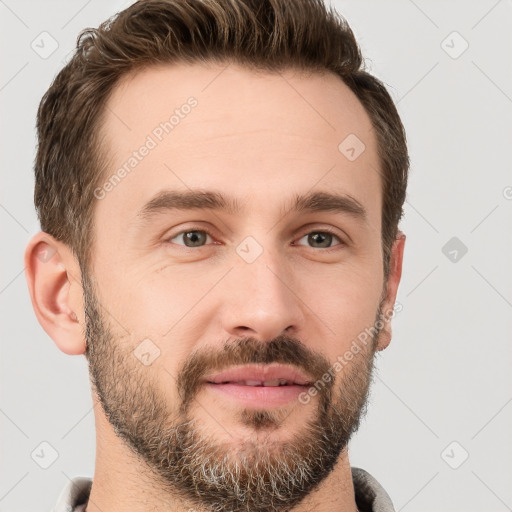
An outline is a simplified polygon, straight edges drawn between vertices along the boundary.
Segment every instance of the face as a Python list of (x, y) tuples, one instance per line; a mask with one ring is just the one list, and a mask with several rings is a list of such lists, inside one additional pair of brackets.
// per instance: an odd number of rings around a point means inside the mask
[[(356, 430), (367, 396), (375, 350), (379, 347), (378, 330), (355, 350), (354, 341), (377, 324), (382, 311), (384, 286), (380, 223), (382, 203), (376, 140), (367, 114), (351, 91), (334, 75), (258, 74), (233, 66), (183, 66), (150, 68), (124, 79), (109, 100), (102, 129), (110, 160), (106, 179), (96, 191), (94, 258), (90, 269), (82, 269), (87, 325), (87, 354), (92, 380), (106, 417), (120, 438), (148, 465), (162, 486), (199, 506), (214, 510), (286, 510), (303, 499), (332, 471), (351, 434)], [(353, 133), (366, 145), (357, 159), (348, 159), (337, 146)]]

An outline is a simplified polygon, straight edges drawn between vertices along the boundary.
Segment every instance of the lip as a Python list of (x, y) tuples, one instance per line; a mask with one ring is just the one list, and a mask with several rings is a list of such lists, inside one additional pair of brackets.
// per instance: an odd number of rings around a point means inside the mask
[(307, 390), (307, 386), (292, 385), (272, 387), (254, 386), (231, 384), (221, 384), (207, 383), (205, 387), (221, 398), (228, 398), (230, 404), (234, 400), (240, 405), (247, 407), (258, 409), (269, 409), (275, 407), (284, 406), (293, 401), (298, 403), (300, 394)]
[(311, 385), (312, 380), (297, 369), (292, 367), (279, 364), (274, 364), (270, 365), (247, 365), (231, 368), (218, 373), (207, 376), (204, 380), (208, 383), (219, 384), (240, 382), (241, 381), (264, 381), (285, 380), (294, 385), (301, 386), (306, 386)]
[[(240, 405), (261, 409), (267, 409), (280, 406), (284, 406), (293, 401), (298, 402), (299, 397), (310, 385), (311, 380), (297, 369), (282, 365), (247, 365), (229, 369), (209, 376), (204, 380), (205, 387), (223, 398), (228, 398), (231, 403), (234, 399)], [(268, 386), (259, 385), (255, 386), (242, 384), (242, 381), (275, 381), (280, 379), (290, 381), (290, 384), (279, 386), (274, 385)]]

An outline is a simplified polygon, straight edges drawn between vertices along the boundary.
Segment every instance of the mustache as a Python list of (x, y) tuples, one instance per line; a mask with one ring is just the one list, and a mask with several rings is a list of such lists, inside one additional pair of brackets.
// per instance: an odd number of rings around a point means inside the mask
[(205, 377), (213, 371), (219, 371), (235, 365), (280, 363), (293, 366), (302, 371), (309, 376), (316, 382), (328, 371), (331, 365), (324, 355), (304, 345), (301, 341), (285, 334), (283, 334), (267, 342), (262, 341), (252, 337), (246, 337), (227, 342), (220, 348), (210, 346), (205, 348), (196, 350), (188, 359), (179, 373), (177, 379), (177, 386), (178, 392), (182, 399), (181, 412), (186, 412), (199, 389), (203, 384)]

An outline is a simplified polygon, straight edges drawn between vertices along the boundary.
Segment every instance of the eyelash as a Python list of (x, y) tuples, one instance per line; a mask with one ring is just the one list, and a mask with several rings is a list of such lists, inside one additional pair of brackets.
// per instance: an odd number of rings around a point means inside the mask
[[(337, 235), (334, 231), (327, 229), (312, 230), (307, 232), (299, 238), (299, 240), (310, 234), (314, 233), (327, 234), (331, 235), (335, 238), (340, 242), (339, 244), (331, 247), (325, 248), (317, 248), (323, 252), (327, 252), (335, 250), (346, 245), (339, 235)], [(179, 236), (189, 232), (204, 232), (213, 239), (215, 239), (211, 232), (207, 229), (203, 228), (199, 229), (193, 227), (181, 231), (166, 239), (166, 242), (173, 243), (171, 240)], [(204, 246), (192, 247), (188, 247), (184, 245), (180, 244), (175, 244), (181, 246), (185, 250), (194, 250), (206, 247)], [(311, 249), (315, 249), (314, 247), (310, 247)]]

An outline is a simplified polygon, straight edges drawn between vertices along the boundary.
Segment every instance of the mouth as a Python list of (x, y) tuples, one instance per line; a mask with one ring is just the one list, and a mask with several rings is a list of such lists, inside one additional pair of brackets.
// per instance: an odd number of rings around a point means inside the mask
[(279, 364), (274, 364), (270, 365), (247, 365), (230, 368), (219, 373), (210, 375), (205, 378), (206, 382), (213, 384), (232, 384), (252, 386), (262, 386), (271, 387), (292, 385), (305, 386), (311, 385), (311, 380), (296, 368)]
[(312, 380), (307, 376), (295, 368), (282, 365), (249, 365), (229, 369), (216, 374), (209, 375), (204, 382), (207, 388), (223, 398), (229, 398), (232, 404), (234, 398), (239, 404), (249, 407), (253, 407), (262, 409), (285, 405), (292, 401), (297, 401), (300, 394), (306, 390), (311, 384)]
[(213, 382), (208, 382), (211, 384), (230, 384), (248, 386), (255, 386), (274, 387), (294, 385), (299, 385), (292, 381), (284, 379), (277, 379), (273, 380), (264, 381), (256, 380), (249, 380), (235, 381)]

